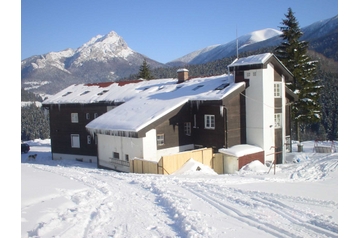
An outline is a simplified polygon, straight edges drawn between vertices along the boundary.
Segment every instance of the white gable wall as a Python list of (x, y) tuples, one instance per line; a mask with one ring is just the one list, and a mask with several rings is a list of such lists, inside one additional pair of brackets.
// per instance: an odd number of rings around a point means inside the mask
[[(270, 147), (275, 145), (274, 120), (274, 71), (273, 66), (269, 64), (267, 69), (258, 69), (245, 71), (245, 78), (250, 79), (250, 86), (246, 90), (246, 109), (247, 139), (247, 143), (261, 147), (265, 152), (265, 161), (268, 160), (272, 160), (274, 156), (267, 156), (275, 151)], [(247, 76), (247, 72), (250, 72), (250, 76)]]

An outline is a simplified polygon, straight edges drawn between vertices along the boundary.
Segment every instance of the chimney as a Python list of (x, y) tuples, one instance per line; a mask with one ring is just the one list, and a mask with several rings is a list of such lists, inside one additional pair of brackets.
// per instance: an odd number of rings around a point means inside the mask
[(178, 83), (181, 83), (185, 81), (189, 78), (188, 73), (189, 71), (187, 69), (183, 68), (182, 69), (178, 69), (177, 71), (178, 79)]

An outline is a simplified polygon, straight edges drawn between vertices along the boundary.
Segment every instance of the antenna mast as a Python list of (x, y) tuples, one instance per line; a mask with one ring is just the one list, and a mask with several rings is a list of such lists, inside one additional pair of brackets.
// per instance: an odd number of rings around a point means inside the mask
[(238, 58), (238, 39), (237, 30), (237, 26), (236, 29), (236, 48), (237, 60)]

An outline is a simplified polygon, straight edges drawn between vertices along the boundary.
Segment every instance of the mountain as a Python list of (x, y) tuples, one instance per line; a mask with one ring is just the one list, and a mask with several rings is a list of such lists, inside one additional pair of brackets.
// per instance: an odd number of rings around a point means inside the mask
[(113, 81), (117, 81), (124, 77), (138, 72), (140, 66), (145, 58), (150, 67), (154, 68), (166, 66), (141, 54), (132, 50), (127, 44), (122, 37), (118, 36), (116, 32), (112, 31), (105, 35), (98, 35), (77, 49), (68, 49), (58, 52), (51, 52), (47, 54), (33, 56), (22, 61), (21, 64), (21, 86), (26, 89), (38, 93), (45, 93), (50, 94), (55, 93), (72, 84), (85, 82), (87, 83)]
[[(227, 57), (235, 56), (236, 54), (251, 51), (256, 51), (260, 49), (277, 46), (283, 41), (280, 36), (281, 32), (274, 29), (269, 28), (264, 30), (255, 31), (240, 37), (236, 40), (231, 41), (225, 44), (205, 48), (202, 50), (195, 51), (168, 63), (169, 66), (179, 66), (199, 64), (203, 64)], [(322, 54), (328, 58), (332, 58), (336, 61), (338, 61), (338, 16), (334, 17), (314, 23), (301, 29), (303, 33), (303, 35), (300, 40), (309, 41), (310, 45), (310, 50), (312, 50)]]
[(267, 28), (269, 29), (258, 30), (242, 36), (236, 39), (225, 44), (210, 46), (200, 50), (190, 53), (171, 62), (167, 63), (167, 65), (174, 66), (182, 66), (188, 64), (202, 64), (234, 55), (236, 55), (237, 49), (242, 49), (249, 45), (269, 39), (273, 37), (281, 34), (281, 32), (271, 28)]
[[(90, 83), (99, 82), (116, 81), (127, 78), (131, 75), (138, 73), (140, 65), (146, 60), (151, 69), (178, 67), (203, 64), (230, 57), (235, 57), (237, 53), (256, 52), (260, 50), (269, 50), (283, 42), (280, 36), (281, 32), (275, 29), (267, 28), (269, 29), (258, 30), (242, 36), (225, 44), (209, 46), (185, 55), (184, 56), (164, 64), (158, 62), (132, 50), (123, 39), (113, 31), (104, 36), (98, 35), (77, 49), (68, 49), (58, 52), (51, 52), (47, 54), (33, 56), (26, 59), (21, 62), (21, 87), (38, 94), (53, 94), (72, 84), (79, 83)], [(316, 22), (308, 26), (302, 28), (303, 33), (302, 40), (309, 41), (309, 49), (335, 61), (338, 62), (338, 15), (329, 19)]]

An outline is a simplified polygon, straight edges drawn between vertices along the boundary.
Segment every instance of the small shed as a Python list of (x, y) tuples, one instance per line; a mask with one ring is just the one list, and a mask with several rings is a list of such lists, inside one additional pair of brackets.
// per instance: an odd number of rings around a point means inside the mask
[(224, 158), (224, 174), (230, 174), (234, 173), (242, 168), (242, 167), (251, 162), (257, 160), (264, 164), (264, 153), (263, 149), (257, 146), (246, 144), (239, 144), (241, 145), (236, 145), (229, 148), (225, 148), (219, 149), (219, 153), (222, 153)]

